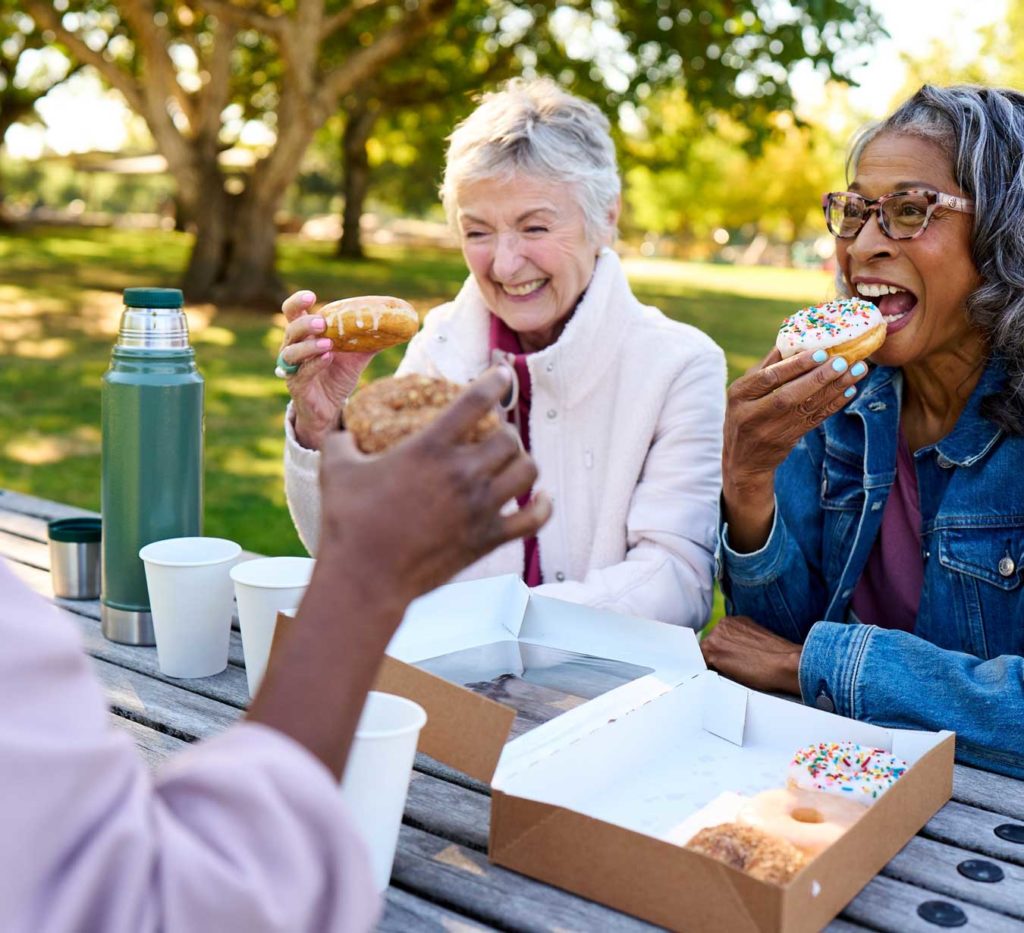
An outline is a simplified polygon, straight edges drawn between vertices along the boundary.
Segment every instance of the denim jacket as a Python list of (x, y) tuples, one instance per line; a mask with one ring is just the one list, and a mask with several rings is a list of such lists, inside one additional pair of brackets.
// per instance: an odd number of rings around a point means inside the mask
[(728, 526), (721, 528), (718, 570), (729, 613), (747, 615), (784, 637), (803, 644), (799, 675), (803, 701), (861, 720), (896, 727), (957, 731), (957, 757), (964, 762), (1024, 779), (1024, 437), (1010, 436), (980, 414), (982, 399), (1001, 388), (1007, 378), (1001, 361), (991, 360), (953, 430), (939, 442), (914, 452), (922, 521), (923, 586), (914, 634), (862, 624), (850, 612), (851, 597), (878, 535), (886, 499), (894, 482), (902, 380), (900, 370), (877, 367), (862, 381), (856, 400), (805, 436), (776, 473), (776, 514), (768, 542), (757, 552), (739, 555), (728, 546)]

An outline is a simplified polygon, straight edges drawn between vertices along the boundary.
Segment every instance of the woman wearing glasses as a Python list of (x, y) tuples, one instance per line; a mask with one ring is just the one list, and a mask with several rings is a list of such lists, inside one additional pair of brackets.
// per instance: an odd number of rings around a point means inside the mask
[(887, 323), (887, 339), (867, 367), (837, 359), (818, 363), (809, 351), (781, 362), (776, 350), (731, 388), (726, 417), (720, 575), (731, 613), (703, 643), (709, 664), (755, 687), (801, 694), (805, 703), (890, 726), (956, 730), (959, 759), (1024, 778), (1024, 174), (1024, 94), (974, 87), (924, 87), (885, 121), (863, 133), (852, 150), (850, 190), (825, 196), (826, 219), (836, 239), (839, 289), (877, 303)]

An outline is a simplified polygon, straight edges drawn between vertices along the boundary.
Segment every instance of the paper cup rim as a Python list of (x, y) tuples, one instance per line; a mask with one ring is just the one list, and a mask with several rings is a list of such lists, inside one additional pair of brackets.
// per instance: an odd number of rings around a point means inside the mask
[(426, 723), (428, 718), (427, 714), (423, 707), (418, 703), (405, 697), (380, 691), (369, 691), (367, 695), (367, 701), (373, 696), (380, 696), (387, 697), (389, 701), (395, 701), (399, 704), (415, 714), (416, 723), (409, 723), (402, 726), (389, 728), (362, 729), (357, 725), (355, 737), (361, 740), (380, 740), (392, 738), (414, 731), (419, 732)]
[[(236, 559), (242, 552), (241, 544), (227, 539), (203, 536), (188, 536), (176, 538), (163, 539), (149, 543), (139, 550), (139, 558), (145, 563), (165, 567), (189, 567), (212, 566)], [(194, 542), (198, 541), (228, 545), (223, 556), (201, 560), (177, 560), (153, 556), (160, 546), (175, 543)]]
[[(237, 584), (262, 589), (285, 589), (308, 586), (315, 562), (313, 557), (283, 556), (281, 557), (267, 557), (244, 561), (233, 566), (230, 572), (231, 580)], [(295, 567), (304, 565), (309, 570), (303, 579), (294, 579), (286, 581), (269, 581), (265, 579), (246, 579), (255, 572), (255, 566), (271, 562), (277, 563), (281, 561), (303, 562), (303, 564), (296, 563)]]

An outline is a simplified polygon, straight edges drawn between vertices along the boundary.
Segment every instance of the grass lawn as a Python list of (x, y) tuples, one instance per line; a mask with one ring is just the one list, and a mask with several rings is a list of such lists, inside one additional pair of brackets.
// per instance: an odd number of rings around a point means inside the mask
[[(47, 229), (0, 235), (0, 345), (5, 359), (0, 375), (0, 486), (93, 509), (99, 509), (100, 383), (117, 330), (123, 288), (131, 286), (174, 286), (187, 256), (189, 237), (174, 233), (106, 230)], [(282, 486), (282, 415), (288, 394), (272, 373), (283, 317), (200, 305), (188, 311), (198, 363), (207, 381), (205, 533), (235, 539), (248, 549), (270, 554), (304, 554), (287, 513)], [(727, 351), (731, 379), (759, 360), (772, 344), (779, 320), (797, 306), (818, 301), (830, 293), (830, 278), (822, 272), (696, 264), (640, 259), (626, 262), (637, 295), (673, 317), (701, 327)], [(378, 250), (364, 263), (335, 259), (331, 244), (314, 244), (285, 237), (281, 244), (280, 268), (290, 286), (312, 288), (322, 300), (368, 293), (396, 294), (411, 300), (421, 312), (454, 296), (465, 274), (460, 255), (425, 251)], [(395, 367), (402, 351), (398, 347), (374, 359), (371, 376), (385, 375)]]

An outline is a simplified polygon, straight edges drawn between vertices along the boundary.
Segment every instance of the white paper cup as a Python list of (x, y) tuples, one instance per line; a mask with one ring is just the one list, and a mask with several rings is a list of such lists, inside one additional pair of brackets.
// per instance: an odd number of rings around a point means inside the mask
[(341, 792), (356, 827), (369, 848), (374, 882), (378, 892), (383, 892), (389, 884), (419, 733), (428, 718), (423, 708), (413, 701), (389, 694), (371, 691), (364, 706), (341, 784)]
[(188, 537), (162, 540), (148, 544), (138, 554), (144, 562), (160, 670), (169, 676), (180, 678), (199, 678), (219, 673), (227, 667), (232, 610), (232, 587), (229, 571), (241, 552), (240, 544), (220, 538)]
[(231, 578), (234, 582), (249, 693), (253, 697), (257, 691), (267, 664), (274, 635), (277, 613), (281, 610), (290, 610), (299, 604), (307, 587), (315, 562), (313, 558), (295, 557), (272, 557), (246, 561), (232, 567)]

